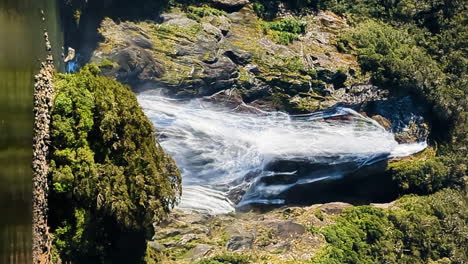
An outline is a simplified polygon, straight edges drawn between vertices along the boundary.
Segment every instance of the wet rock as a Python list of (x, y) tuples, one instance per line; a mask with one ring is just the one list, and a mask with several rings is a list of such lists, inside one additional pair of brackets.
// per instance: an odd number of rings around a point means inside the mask
[(204, 74), (202, 78), (205, 84), (199, 90), (199, 95), (210, 95), (221, 90), (229, 88), (236, 82), (237, 66), (228, 57), (222, 56), (219, 60), (212, 64), (204, 64)]

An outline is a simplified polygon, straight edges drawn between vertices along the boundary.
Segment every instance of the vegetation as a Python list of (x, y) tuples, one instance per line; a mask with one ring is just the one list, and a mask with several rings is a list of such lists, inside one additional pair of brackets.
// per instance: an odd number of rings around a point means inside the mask
[(220, 255), (205, 259), (201, 260), (196, 264), (246, 264), (250, 263), (249, 258), (249, 257), (243, 255), (235, 254), (222, 254), (224, 255)]
[(262, 24), (265, 33), (271, 36), (274, 41), (280, 44), (287, 45), (298, 39), (301, 34), (305, 33), (306, 23), (303, 22), (295, 18), (285, 18), (277, 20), (270, 22), (265, 22)]
[(213, 8), (206, 5), (203, 5), (199, 7), (193, 6), (189, 6), (187, 9), (187, 16), (198, 21), (202, 18), (208, 16), (219, 16), (226, 15), (225, 11)]
[(76, 74), (60, 74), (55, 77), (56, 95), (52, 113), (51, 136), (52, 151), (51, 156), (51, 178), (50, 217), (55, 238), (54, 246), (62, 260), (83, 263), (140, 263), (146, 249), (145, 240), (152, 232), (152, 224), (160, 220), (174, 204), (180, 193), (180, 174), (171, 158), (165, 154), (155, 140), (153, 126), (143, 113), (130, 89), (111, 79), (99, 75), (100, 69), (95, 65), (88, 65)]
[(392, 209), (385, 210), (368, 206), (353, 207), (345, 211), (343, 215), (339, 216), (335, 223), (326, 227), (321, 230), (329, 246), (313, 260), (313, 263), (397, 263), (401, 264), (408, 263), (414, 264), (419, 263), (466, 263), (468, 259), (468, 231), (466, 225), (468, 218), (468, 200), (465, 193), (451, 190), (445, 190), (427, 197), (407, 196), (399, 200)]

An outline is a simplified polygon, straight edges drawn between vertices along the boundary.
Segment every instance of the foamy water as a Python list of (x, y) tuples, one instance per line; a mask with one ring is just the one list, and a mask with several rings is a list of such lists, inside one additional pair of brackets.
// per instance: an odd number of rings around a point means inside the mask
[[(146, 114), (154, 124), (158, 132), (158, 139), (164, 149), (173, 156), (183, 175), (183, 194), (178, 208), (188, 211), (202, 211), (213, 214), (227, 213), (234, 210), (235, 204), (228, 199), (228, 192), (240, 188), (245, 193), (239, 204), (244, 205), (251, 203), (284, 204), (284, 199), (278, 197), (286, 190), (298, 184), (307, 184), (326, 179), (343, 177), (347, 173), (376, 162), (395, 157), (403, 157), (423, 150), (426, 146), (425, 142), (413, 144), (398, 144), (395, 140), (393, 134), (388, 132), (373, 120), (365, 117), (350, 109), (342, 108), (300, 116), (291, 116), (278, 112), (241, 113), (231, 109), (224, 109), (199, 100), (179, 101), (159, 96), (156, 91), (148, 91), (138, 94), (138, 99)], [(309, 170), (306, 174), (274, 167), (276, 161), (298, 161), (309, 164), (326, 164), (325, 169)], [(261, 181), (278, 174), (288, 178), (285, 182), (275, 183)]]

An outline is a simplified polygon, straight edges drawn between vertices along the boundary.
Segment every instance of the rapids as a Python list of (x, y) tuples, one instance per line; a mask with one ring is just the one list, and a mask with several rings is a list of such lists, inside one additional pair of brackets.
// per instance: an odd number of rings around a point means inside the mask
[[(392, 133), (388, 132), (375, 121), (347, 108), (339, 108), (305, 115), (291, 116), (281, 112), (243, 111), (221, 107), (200, 99), (186, 100), (176, 100), (160, 96), (157, 90), (143, 91), (137, 95), (140, 104), (157, 129), (158, 140), (164, 149), (173, 156), (183, 175), (183, 194), (178, 208), (187, 211), (201, 211), (213, 214), (227, 213), (235, 210), (236, 206), (244, 206), (250, 204), (283, 204), (288, 202), (288, 190), (297, 186), (341, 178), (364, 167), (387, 159), (406, 156), (423, 150), (426, 146), (425, 142), (410, 144), (397, 144)], [(233, 193), (237, 193), (239, 197), (235, 199)]]

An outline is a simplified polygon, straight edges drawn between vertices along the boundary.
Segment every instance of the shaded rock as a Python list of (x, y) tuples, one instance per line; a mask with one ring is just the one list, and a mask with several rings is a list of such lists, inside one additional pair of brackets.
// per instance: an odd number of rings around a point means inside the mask
[[(230, 58), (234, 63), (242, 65), (245, 65), (249, 63), (251, 59), (252, 55), (249, 53), (245, 51), (241, 50), (237, 48), (232, 48), (230, 49), (225, 51), (224, 54), (226, 56)], [(253, 67), (248, 70), (256, 69), (254, 68), (256, 67)], [(258, 67), (256, 68), (258, 70)]]
[(232, 12), (237, 11), (249, 3), (249, 0), (210, 0), (210, 1), (214, 6), (225, 10), (229, 12)]

